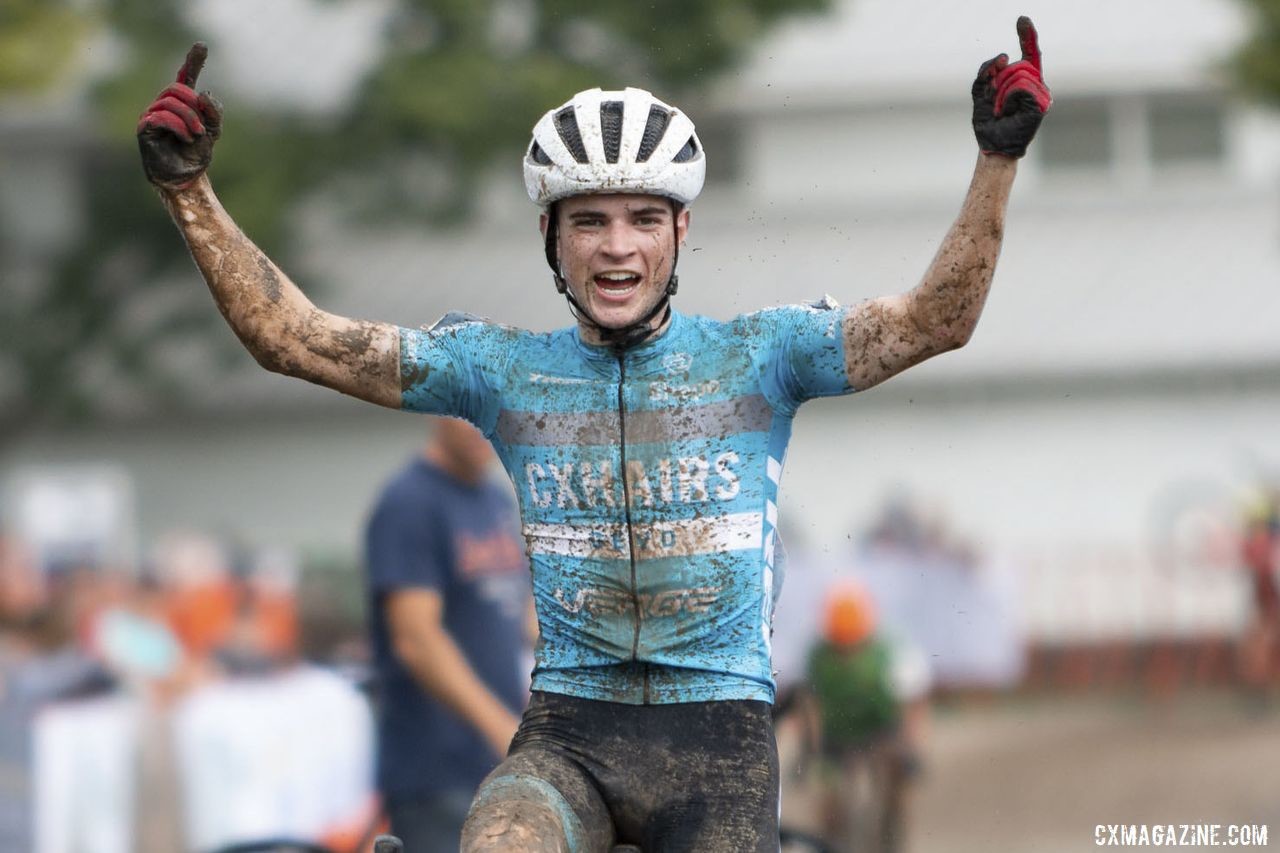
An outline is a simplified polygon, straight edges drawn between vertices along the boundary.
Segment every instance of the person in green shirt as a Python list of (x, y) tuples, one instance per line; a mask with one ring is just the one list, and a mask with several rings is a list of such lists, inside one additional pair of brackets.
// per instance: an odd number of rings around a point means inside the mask
[(846, 580), (829, 589), (824, 605), (823, 634), (808, 656), (807, 678), (820, 730), (820, 753), (824, 769), (823, 809), (826, 837), (839, 849), (894, 851), (902, 848), (908, 797), (912, 781), (920, 769), (920, 750), (926, 721), (929, 674), (924, 657), (911, 647), (878, 631), (875, 605), (863, 586)]

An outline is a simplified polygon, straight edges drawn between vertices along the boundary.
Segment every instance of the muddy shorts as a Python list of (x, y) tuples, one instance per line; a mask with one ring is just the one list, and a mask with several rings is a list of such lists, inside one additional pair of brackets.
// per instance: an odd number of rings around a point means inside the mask
[[(508, 815), (520, 809), (554, 815), (564, 845), (546, 847), (584, 853), (606, 853), (615, 844), (638, 845), (643, 852), (692, 851), (735, 853), (778, 850), (779, 774), (770, 707), (766, 702), (744, 700), (656, 705), (631, 705), (534, 692), (506, 759), (489, 775), (479, 789), (463, 837), (466, 842), (508, 831)], [(491, 849), (483, 845), (467, 843), (463, 849)]]

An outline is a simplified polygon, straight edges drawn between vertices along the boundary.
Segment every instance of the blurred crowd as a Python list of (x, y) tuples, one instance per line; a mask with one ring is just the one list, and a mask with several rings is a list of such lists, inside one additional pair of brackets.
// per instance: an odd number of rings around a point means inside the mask
[(209, 850), (254, 839), (293, 838), (323, 842), (338, 851), (356, 849), (360, 838), (372, 831), (376, 813), (371, 786), (372, 736), (367, 701), (351, 680), (301, 659), (296, 567), (282, 554), (266, 554), (245, 561), (208, 536), (179, 533), (162, 540), (141, 570), (119, 571), (92, 564), (43, 565), (14, 537), (0, 542), (0, 785), (0, 852), (11, 853), (140, 853)]
[[(0, 853), (138, 853), (218, 850), (252, 841), (297, 839), (336, 852), (365, 850), (384, 823), (375, 777), (377, 737), (366, 668), (322, 666), (302, 653), (298, 569), (286, 554), (243, 555), (206, 535), (174, 534), (159, 542), (141, 568), (121, 572), (90, 564), (43, 565), (16, 537), (0, 538)], [(1017, 572), (985, 556), (916, 503), (892, 499), (847, 549), (819, 551), (793, 530), (778, 561), (786, 578), (776, 609), (773, 652), (778, 688), (776, 719), (783, 779), (783, 823), (790, 831), (822, 838), (839, 850), (899, 850), (907, 846), (913, 787), (928, 767), (929, 708), (939, 695), (988, 694), (1025, 685), (1031, 645), (1021, 619)], [(1280, 603), (1276, 591), (1280, 536), (1280, 491), (1269, 490), (1243, 515), (1239, 556), (1253, 604), (1235, 651), (1237, 683), (1257, 695), (1271, 695), (1280, 677)], [(350, 660), (366, 657), (367, 640), (359, 633), (349, 638)]]

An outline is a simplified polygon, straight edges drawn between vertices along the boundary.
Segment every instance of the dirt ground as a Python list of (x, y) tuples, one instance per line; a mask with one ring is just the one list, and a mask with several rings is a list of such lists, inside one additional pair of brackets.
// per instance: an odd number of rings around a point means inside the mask
[[(995, 851), (1032, 851), (1052, 853), (1101, 849), (1093, 842), (1096, 824), (1158, 824), (1219, 823), (1268, 825), (1269, 847), (1280, 848), (1280, 706), (1261, 712), (1229, 694), (1200, 694), (1163, 702), (1118, 698), (1059, 698), (1004, 702), (935, 711), (924, 773), (915, 796), (906, 853), (991, 853)], [(789, 810), (798, 824), (806, 823), (804, 796), (788, 799), (784, 793), (784, 822)]]

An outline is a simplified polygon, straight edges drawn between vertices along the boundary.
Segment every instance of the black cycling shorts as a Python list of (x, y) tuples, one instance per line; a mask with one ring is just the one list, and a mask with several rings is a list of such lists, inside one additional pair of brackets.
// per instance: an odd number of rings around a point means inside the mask
[(535, 691), (505, 760), (481, 783), (467, 823), (479, 823), (482, 812), (491, 816), (518, 801), (533, 801), (556, 810), (564, 829), (564, 846), (575, 853), (606, 853), (615, 844), (636, 844), (643, 852), (694, 851), (737, 853), (778, 850), (779, 772), (770, 707), (766, 702), (741, 700), (633, 706)]

